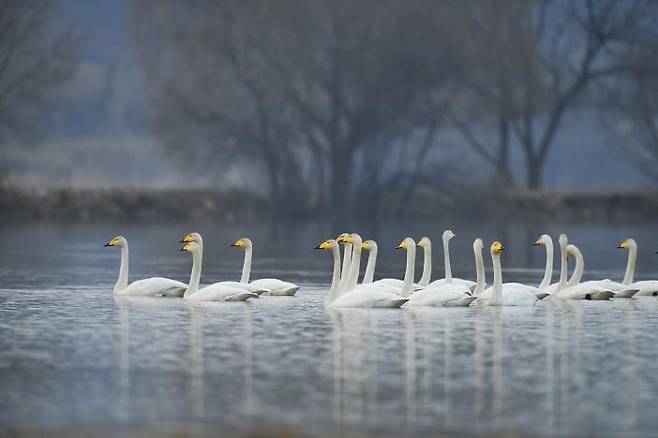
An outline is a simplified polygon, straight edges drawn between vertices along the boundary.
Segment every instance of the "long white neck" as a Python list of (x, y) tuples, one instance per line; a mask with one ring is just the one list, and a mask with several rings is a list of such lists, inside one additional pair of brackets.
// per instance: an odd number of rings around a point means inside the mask
[(249, 283), (251, 269), (252, 255), (252, 251), (253, 251), (251, 246), (247, 246), (245, 249), (244, 261), (243, 265), (242, 274), (240, 282), (243, 283)]
[(192, 269), (188, 286), (184, 293), (184, 297), (189, 296), (196, 292), (199, 288), (200, 278), (202, 268), (203, 256), (203, 245), (201, 244), (192, 251), (192, 256), (193, 260)]
[(352, 252), (352, 244), (345, 244), (344, 246), (342, 267), (340, 275), (340, 289), (344, 291), (349, 275), (349, 271), (351, 266)]
[(548, 288), (551, 283), (553, 270), (553, 265), (554, 251), (553, 242), (550, 238), (544, 243), (546, 250), (546, 261), (545, 272), (542, 280), (539, 286), (539, 289), (544, 289)]
[(474, 248), (474, 252), (476, 267), (476, 284), (475, 288), (473, 292), (473, 296), (478, 296), (484, 291), (485, 285), (485, 274), (482, 250), (481, 248)]
[(630, 240), (630, 245), (629, 249), (627, 265), (625, 275), (622, 283), (626, 285), (633, 283), (636, 263), (637, 253), (637, 245), (634, 240)]
[(500, 257), (500, 253), (496, 254), (492, 253), (493, 271), (494, 281), (493, 285), (493, 289), (489, 305), (498, 305), (502, 304), (502, 271)]
[(366, 269), (362, 283), (364, 284), (373, 283), (374, 273), (377, 259), (378, 247), (371, 247), (367, 263)]
[(416, 245), (412, 244), (407, 246), (407, 256), (403, 287), (402, 287), (399, 295), (402, 297), (408, 297), (411, 293), (411, 291), (415, 273), (415, 267)]
[(345, 287), (344, 291), (348, 291), (354, 289), (357, 285), (360, 268), (361, 256), (362, 250), (361, 246), (361, 242), (357, 242), (353, 245), (352, 254), (352, 260), (351, 260), (349, 273), (347, 277), (347, 280), (344, 286)]
[(575, 256), (575, 266), (574, 271), (571, 276), (567, 284), (567, 287), (571, 287), (576, 285), (580, 283), (583, 274), (584, 268), (584, 259), (582, 253), (575, 246), (572, 250)]
[(429, 241), (426, 241), (423, 247), (424, 262), (423, 263), (423, 271), (422, 276), (419, 282), (419, 285), (425, 287), (429, 284), (431, 277), (432, 270), (432, 266), (431, 253), (432, 253), (431, 244)]
[(333, 246), (331, 250), (333, 257), (333, 270), (332, 281), (330, 291), (326, 299), (326, 303), (330, 303), (335, 300), (338, 296), (340, 292), (340, 272), (340, 251), (338, 246)]
[(451, 267), (449, 252), (449, 244), (450, 238), (446, 237), (443, 237), (444, 264), (445, 278), (447, 282), (452, 282), (452, 278)]
[(115, 284), (113, 291), (116, 294), (127, 287), (128, 283), (129, 263), (129, 249), (128, 244), (126, 241), (121, 247), (121, 260), (118, 278)]
[(566, 243), (560, 242), (561, 256), (561, 265), (560, 278), (558, 284), (557, 290), (559, 291), (567, 287), (567, 275), (568, 267), (567, 252)]

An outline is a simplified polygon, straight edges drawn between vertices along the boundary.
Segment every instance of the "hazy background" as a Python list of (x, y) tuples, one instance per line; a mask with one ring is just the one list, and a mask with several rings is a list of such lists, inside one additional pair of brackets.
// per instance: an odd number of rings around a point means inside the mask
[[(389, 197), (413, 202), (417, 193), (432, 193), (429, 199), (466, 196), (475, 191), (497, 194), (529, 189), (648, 191), (657, 187), (658, 175), (658, 3), (630, 0), (572, 1), (223, 1), (217, 2), (64, 0), (19, 2), (0, 0), (0, 180), (4, 187), (95, 189), (205, 189), (210, 191), (252, 193), (268, 205), (274, 217), (298, 217), (332, 209), (332, 216), (373, 214), (392, 205)], [(395, 209), (404, 210), (405, 201), (395, 201)]]

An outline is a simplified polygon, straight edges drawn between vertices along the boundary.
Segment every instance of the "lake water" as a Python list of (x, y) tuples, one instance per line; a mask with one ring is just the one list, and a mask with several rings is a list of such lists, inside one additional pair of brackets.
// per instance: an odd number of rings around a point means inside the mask
[[(543, 302), (532, 308), (489, 308), (331, 311), (324, 306), (331, 270), (330, 254), (312, 250), (317, 243), (342, 231), (314, 224), (279, 228), (264, 226), (121, 226), (3, 226), (0, 236), (0, 433), (107, 435), (128, 432), (137, 435), (212, 434), (233, 435), (326, 436), (376, 433), (383, 436), (447, 434), (654, 436), (657, 429), (658, 375), (653, 371), (658, 359), (658, 300), (653, 297), (605, 302)], [(567, 231), (586, 256), (586, 278), (622, 277), (627, 255), (614, 247), (625, 237), (634, 236), (639, 243), (638, 279), (658, 278), (658, 233), (652, 226), (544, 226), (511, 223), (451, 225), (458, 237), (451, 244), (454, 275), (473, 278), (472, 239), (478, 235), (489, 243), (495, 238), (505, 242), (503, 265), (505, 280), (538, 283), (543, 271), (544, 249), (529, 247), (539, 233)], [(239, 278), (243, 253), (227, 245), (239, 237), (250, 236), (255, 246), (253, 277), (277, 276), (303, 285), (296, 297), (265, 297), (246, 303), (187, 303), (180, 299), (116, 298), (111, 294), (119, 263), (119, 250), (102, 245), (116, 234), (125, 234), (131, 245), (131, 280), (160, 274), (187, 282), (191, 263), (189, 254), (179, 253), (177, 240), (190, 231), (202, 231), (206, 242), (202, 283)], [(417, 238), (424, 234), (434, 237), (434, 279), (443, 277), (440, 235), (446, 224), (395, 224), (362, 230), (364, 237), (378, 238), (382, 265), (375, 276), (402, 276), (405, 255), (392, 249), (407, 234)]]

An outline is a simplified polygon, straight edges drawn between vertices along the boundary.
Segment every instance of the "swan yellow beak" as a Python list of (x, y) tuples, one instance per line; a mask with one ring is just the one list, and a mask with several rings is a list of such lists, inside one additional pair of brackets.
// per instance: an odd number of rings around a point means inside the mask
[(532, 246), (539, 246), (543, 244), (543, 242), (541, 238), (541, 237), (537, 239)]
[(185, 252), (187, 252), (191, 250), (191, 242), (187, 242), (189, 243), (185, 243), (180, 249), (180, 251)]
[(355, 242), (354, 241), (351, 235), (342, 235), (337, 238), (339, 239), (335, 240), (339, 243), (347, 243), (351, 244)]
[(398, 249), (405, 249), (407, 248), (407, 244), (404, 240), (395, 248)]
[(230, 245), (232, 247), (243, 247), (246, 245), (246, 241), (244, 239), (240, 239)]
[(315, 249), (321, 250), (325, 250), (330, 248), (331, 244), (332, 243), (328, 240), (326, 240), (315, 247)]
[(367, 242), (363, 242), (361, 246), (362, 249), (368, 250), (370, 249), (370, 245), (369, 242), (365, 241)]
[(624, 240), (616, 247), (619, 249), (625, 249), (629, 247), (629, 245), (628, 240)]
[(118, 244), (118, 240), (116, 237), (111, 239), (105, 243), (104, 247), (108, 247), (115, 246)]
[(187, 234), (181, 241), (180, 239), (180, 243), (188, 243), (193, 241), (193, 235), (191, 234)]
[(504, 248), (501, 242), (497, 241), (494, 241), (491, 247), (491, 252), (494, 254), (498, 254), (503, 251)]

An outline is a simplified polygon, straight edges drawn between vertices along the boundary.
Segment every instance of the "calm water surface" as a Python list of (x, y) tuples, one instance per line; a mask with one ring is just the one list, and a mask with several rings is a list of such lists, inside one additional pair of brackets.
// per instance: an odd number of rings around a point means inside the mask
[[(192, 264), (189, 255), (177, 252), (177, 240), (194, 229), (187, 226), (26, 226), (0, 228), (0, 431), (16, 431), (159, 434), (191, 433), (336, 435), (372, 432), (382, 435), (513, 433), (524, 435), (654, 436), (657, 428), (658, 375), (653, 371), (658, 360), (658, 301), (654, 298), (600, 302), (544, 302), (532, 308), (491, 308), (331, 311), (324, 306), (331, 269), (330, 254), (311, 250), (319, 241), (340, 231), (313, 225), (275, 229), (265, 226), (217, 226), (201, 229), (206, 239), (203, 283), (239, 278), (242, 254), (227, 244), (247, 234), (255, 241), (253, 277), (275, 276), (303, 284), (296, 297), (265, 297), (246, 303), (187, 303), (180, 299), (114, 298), (111, 290), (118, 271), (119, 250), (101, 247), (113, 234), (125, 234), (131, 245), (131, 280), (159, 274), (186, 281)], [(452, 225), (458, 236), (452, 243), (453, 270), (461, 277), (473, 278), (471, 242), (477, 233), (488, 241), (501, 238), (506, 245), (503, 264), (506, 281), (538, 282), (543, 271), (544, 250), (528, 246), (540, 233), (566, 231), (585, 253), (587, 278), (622, 277), (626, 258), (615, 246), (623, 238), (634, 235), (640, 243), (638, 278), (658, 278), (658, 235), (652, 227), (579, 226), (542, 228), (523, 223), (498, 226)], [(377, 276), (402, 276), (404, 255), (392, 249), (407, 232), (418, 238), (425, 233), (434, 238), (434, 279), (443, 275), (440, 239), (443, 224), (395, 225), (364, 231), (364, 236), (378, 238), (382, 262)]]

